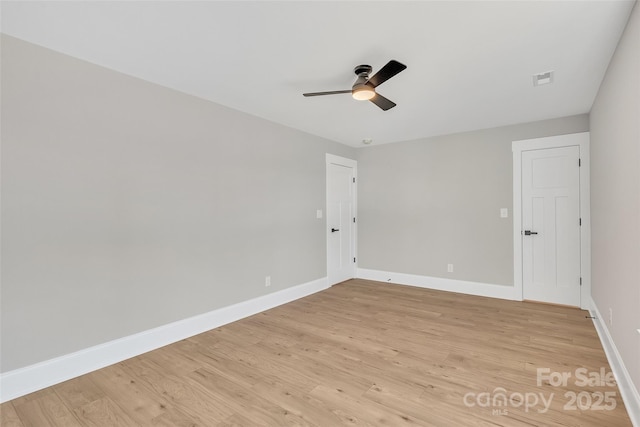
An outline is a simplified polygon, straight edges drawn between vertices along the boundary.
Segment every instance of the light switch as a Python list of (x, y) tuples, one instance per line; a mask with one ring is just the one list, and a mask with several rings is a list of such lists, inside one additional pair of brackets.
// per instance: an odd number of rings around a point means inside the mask
[(503, 218), (508, 218), (508, 208), (501, 208), (500, 211), (500, 217)]
[(323, 211), (321, 210), (317, 210), (316, 213), (316, 217), (317, 219), (321, 219), (323, 216)]

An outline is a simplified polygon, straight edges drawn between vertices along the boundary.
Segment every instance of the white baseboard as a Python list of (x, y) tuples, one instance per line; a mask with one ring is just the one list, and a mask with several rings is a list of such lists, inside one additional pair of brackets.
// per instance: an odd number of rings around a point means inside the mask
[(327, 277), (313, 281), (209, 312), (95, 346), (39, 363), (0, 374), (0, 403), (25, 395), (144, 353), (272, 308), (301, 298), (328, 288)]
[(611, 367), (633, 426), (640, 427), (640, 394), (638, 390), (635, 386), (611, 336), (606, 323), (593, 299), (591, 301), (591, 316), (594, 317), (593, 321)]
[(409, 274), (366, 269), (357, 269), (357, 277), (364, 279), (420, 287), (430, 289), (447, 291), (479, 296), (483, 296), (511, 300), (521, 300), (516, 294), (515, 286), (499, 285), (433, 277)]

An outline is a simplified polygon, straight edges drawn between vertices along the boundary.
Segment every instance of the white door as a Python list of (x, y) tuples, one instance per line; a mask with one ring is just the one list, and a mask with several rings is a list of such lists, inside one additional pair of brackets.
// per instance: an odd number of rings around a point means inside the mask
[(575, 306), (580, 306), (581, 267), (580, 240), (581, 236), (580, 201), (580, 149), (578, 146), (522, 151), (522, 253), (523, 299)]
[(355, 226), (356, 210), (356, 161), (335, 156), (327, 155), (327, 255), (327, 269), (328, 283), (332, 285), (355, 277), (356, 265), (355, 245), (356, 231)]

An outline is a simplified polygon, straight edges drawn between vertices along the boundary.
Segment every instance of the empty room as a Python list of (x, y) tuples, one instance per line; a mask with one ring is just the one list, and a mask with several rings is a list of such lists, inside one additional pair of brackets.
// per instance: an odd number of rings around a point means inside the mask
[(2, 1), (0, 7), (0, 423), (1, 427), (56, 426), (533, 426), (640, 427), (640, 6), (634, 1)]

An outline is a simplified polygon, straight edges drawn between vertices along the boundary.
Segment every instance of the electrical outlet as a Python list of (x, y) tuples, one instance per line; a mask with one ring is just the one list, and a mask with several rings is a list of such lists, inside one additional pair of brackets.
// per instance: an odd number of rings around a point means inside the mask
[(613, 322), (613, 313), (612, 308), (609, 308), (609, 326), (612, 326)]
[(453, 269), (453, 264), (447, 264), (447, 272), (451, 273), (451, 272), (455, 271)]
[(265, 279), (265, 287), (267, 287), (271, 286), (271, 278), (270, 276), (266, 276)]

